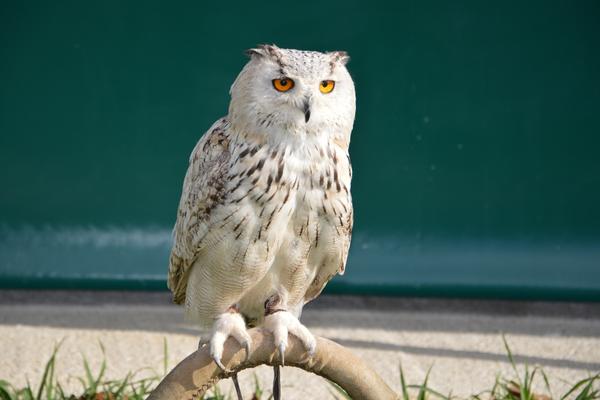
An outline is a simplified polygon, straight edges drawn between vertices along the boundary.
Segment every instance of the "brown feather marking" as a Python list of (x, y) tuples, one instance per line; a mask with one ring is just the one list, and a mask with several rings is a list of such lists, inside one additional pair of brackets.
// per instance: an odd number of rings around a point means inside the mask
[(282, 161), (280, 161), (278, 165), (278, 170), (277, 175), (275, 179), (275, 182), (278, 183), (280, 182), (283, 175), (284, 167), (284, 165)]
[(234, 232), (238, 230), (245, 220), (246, 220), (247, 216), (244, 216), (240, 221), (234, 228)]

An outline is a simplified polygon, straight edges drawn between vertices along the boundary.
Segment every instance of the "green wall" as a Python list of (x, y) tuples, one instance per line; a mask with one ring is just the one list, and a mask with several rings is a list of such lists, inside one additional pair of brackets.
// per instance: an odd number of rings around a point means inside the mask
[(600, 300), (600, 4), (594, 1), (484, 2), (480, 1), (318, 2), (166, 2), (150, 1), (1, 2), (0, 14), (0, 287), (164, 288), (169, 241), (189, 153), (204, 130), (227, 111), (229, 87), (246, 60), (242, 51), (259, 43), (275, 43), (282, 47), (324, 50), (347, 50), (353, 58), (349, 66), (357, 87), (357, 116), (351, 147), (354, 170), (355, 234), (346, 276), (335, 279), (327, 290), (337, 292)]

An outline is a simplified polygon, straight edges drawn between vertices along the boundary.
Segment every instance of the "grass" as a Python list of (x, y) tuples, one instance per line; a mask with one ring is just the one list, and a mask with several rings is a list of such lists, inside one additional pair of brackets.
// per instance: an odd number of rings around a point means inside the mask
[[(148, 377), (136, 378), (145, 369), (128, 373), (122, 380), (108, 380), (104, 378), (107, 367), (106, 360), (104, 356), (99, 370), (94, 374), (85, 356), (82, 363), (84, 376), (75, 378), (82, 386), (82, 391), (76, 394), (66, 393), (61, 384), (55, 376), (55, 365), (61, 342), (55, 346), (50, 358), (46, 363), (39, 387), (35, 389), (28, 383), (26, 387), (18, 389), (6, 381), (0, 379), (0, 400), (116, 400), (140, 400), (145, 399), (152, 389), (160, 379), (161, 375), (154, 373)], [(104, 355), (104, 346), (100, 343), (100, 347)]]
[[(62, 343), (56, 345), (50, 358), (46, 364), (39, 387), (35, 388), (28, 383), (25, 388), (16, 388), (7, 381), (0, 380), (0, 400), (144, 400), (168, 371), (168, 347), (165, 339), (163, 349), (163, 369), (160, 373), (148, 368), (129, 373), (121, 380), (109, 380), (105, 378), (107, 366), (105, 356), (98, 371), (93, 372), (86, 358), (83, 356), (83, 376), (74, 378), (81, 382), (82, 390), (77, 393), (66, 393), (55, 375), (56, 360)], [(526, 364), (522, 372), (518, 369), (511, 350), (505, 337), (502, 336), (507, 355), (513, 371), (510, 377), (497, 376), (493, 387), (489, 390), (470, 396), (464, 400), (600, 400), (600, 374), (593, 375), (572, 384), (570, 389), (558, 396), (552, 395), (548, 377), (540, 367), (529, 368)], [(399, 377), (401, 389), (400, 398), (404, 400), (459, 400), (460, 398), (451, 394), (444, 395), (429, 386), (430, 368), (421, 384), (408, 384), (402, 366), (399, 367)], [(232, 394), (224, 395), (216, 385), (209, 394), (198, 400), (235, 400)], [(263, 391), (256, 375), (254, 375), (254, 393), (251, 400), (270, 400), (272, 395)], [(332, 398), (351, 399), (342, 388), (330, 381)], [(534, 393), (533, 388), (535, 384), (545, 387), (545, 393)], [(99, 346), (104, 354), (104, 347), (100, 342)], [(145, 377), (140, 378), (141, 372), (146, 372)]]

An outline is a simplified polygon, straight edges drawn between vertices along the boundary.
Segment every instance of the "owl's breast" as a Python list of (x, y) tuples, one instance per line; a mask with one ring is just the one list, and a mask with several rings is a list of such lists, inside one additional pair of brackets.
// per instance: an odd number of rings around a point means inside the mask
[(350, 170), (347, 156), (341, 156), (332, 150), (316, 148), (311, 157), (299, 157), (292, 152), (275, 166), (270, 166), (266, 160), (264, 165), (278, 173), (274, 175), (267, 174), (260, 177), (248, 198), (246, 205), (253, 208), (253, 218), (247, 218), (253, 225), (247, 227), (250, 246), (262, 249), (266, 270), (265, 275), (243, 298), (242, 307), (247, 314), (260, 317), (265, 299), (276, 292), (283, 295), (290, 305), (300, 305), (316, 296), (330, 278), (344, 269), (349, 245), (352, 222), (352, 207), (350, 193)]

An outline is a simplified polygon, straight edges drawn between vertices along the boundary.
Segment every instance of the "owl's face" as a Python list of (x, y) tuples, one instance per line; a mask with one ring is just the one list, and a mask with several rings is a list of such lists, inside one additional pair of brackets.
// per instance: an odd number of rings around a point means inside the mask
[(247, 51), (251, 58), (232, 86), (231, 93), (230, 117), (245, 130), (271, 132), (286, 132), (291, 135), (298, 132), (349, 136), (353, 124), (355, 111), (355, 94), (353, 82), (345, 66), (349, 58), (344, 52), (322, 53), (318, 52), (281, 49), (274, 46), (267, 45)]

